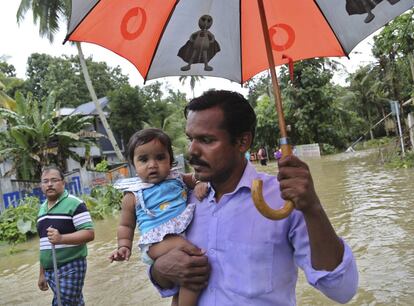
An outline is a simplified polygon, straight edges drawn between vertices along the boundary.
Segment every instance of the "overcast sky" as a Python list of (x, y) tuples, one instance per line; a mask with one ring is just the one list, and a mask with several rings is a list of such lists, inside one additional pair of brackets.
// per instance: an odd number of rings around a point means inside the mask
[[(0, 0), (0, 57), (6, 56), (7, 62), (15, 67), (18, 78), (25, 78), (26, 65), (27, 59), (32, 53), (45, 53), (54, 56), (60, 56), (64, 54), (71, 55), (77, 55), (76, 47), (67, 42), (64, 46), (62, 42), (66, 33), (62, 31), (56, 34), (54, 43), (50, 44), (46, 38), (40, 38), (38, 31), (38, 27), (34, 25), (31, 16), (31, 11), (28, 12), (24, 21), (18, 26), (16, 19), (16, 13), (21, 0)], [(83, 43), (82, 45), (84, 53), (86, 57), (92, 55), (95, 61), (105, 61), (110, 67), (120, 66), (124, 74), (128, 75), (131, 84), (143, 86), (143, 79), (133, 65), (123, 58), (102, 47), (91, 44)], [(343, 58), (339, 61), (344, 64), (349, 72), (353, 72), (357, 67), (370, 61), (370, 51), (369, 40), (364, 40), (350, 55), (350, 59)], [(216, 78), (207, 78), (196, 85), (195, 94), (198, 95), (210, 88), (226, 89), (239, 91), (243, 93), (248, 93), (238, 84), (224, 79)], [(168, 82), (170, 86), (186, 92), (189, 98), (191, 97), (189, 85), (183, 86), (178, 82), (178, 78), (170, 78), (172, 77), (158, 80)], [(343, 77), (338, 74), (335, 78), (336, 82), (343, 83)], [(146, 83), (151, 84), (152, 80)]]

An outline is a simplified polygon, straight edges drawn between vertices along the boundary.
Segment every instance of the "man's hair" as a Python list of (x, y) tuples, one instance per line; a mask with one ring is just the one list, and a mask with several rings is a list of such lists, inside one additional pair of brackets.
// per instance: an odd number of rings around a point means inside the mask
[(58, 166), (54, 165), (47, 165), (49, 166), (45, 166), (42, 170), (42, 175), (46, 172), (51, 171), (49, 170), (54, 170), (58, 171), (61, 179), (64, 180), (64, 174), (63, 172)]
[(160, 129), (154, 128), (148, 128), (139, 131), (133, 134), (129, 140), (127, 147), (127, 157), (130, 163), (133, 165), (134, 155), (135, 148), (138, 146), (143, 145), (155, 139), (157, 139), (160, 143), (166, 147), (170, 157), (170, 166), (174, 166), (174, 157), (171, 140), (169, 136)]
[(253, 109), (246, 99), (239, 93), (225, 90), (209, 90), (202, 95), (191, 100), (184, 109), (185, 119), (190, 111), (199, 111), (208, 109), (217, 106), (223, 111), (224, 117), (221, 127), (229, 133), (232, 143), (235, 143), (237, 137), (246, 132), (251, 132), (252, 136), (252, 142), (255, 135), (256, 121), (256, 116)]

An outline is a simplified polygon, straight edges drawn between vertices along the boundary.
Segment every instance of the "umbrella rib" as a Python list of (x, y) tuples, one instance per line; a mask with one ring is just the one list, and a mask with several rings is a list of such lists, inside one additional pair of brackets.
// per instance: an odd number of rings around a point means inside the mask
[[(85, 15), (78, 23), (71, 32), (67, 34), (62, 44), (64, 44), (68, 41), (70, 36), (76, 31), (79, 26), (83, 21), (90, 13), (101, 1), (102, 0), (98, 0), (95, 5), (94, 4), (91, 8)], [(68, 29), (70, 24), (68, 22)], [(70, 20), (72, 17), (72, 16), (68, 19)]]
[(144, 78), (144, 86), (147, 80), (148, 74), (151, 69), (155, 56), (158, 50), (158, 48), (164, 34), (165, 30), (168, 25), (173, 14), (174, 13), (177, 6), (180, 1), (181, 0), (177, 0), (174, 6), (172, 10), (171, 8), (170, 16), (169, 14), (168, 18), (164, 24), (162, 31), (161, 31), (159, 39), (157, 40), (157, 44), (155, 49), (154, 47), (154, 51), (152, 55), (151, 60), (145, 75)]
[(336, 33), (332, 27), (329, 21), (326, 17), (323, 11), (320, 7), (317, 1), (315, 0), (313, 0), (313, 1), (317, 7), (318, 7), (319, 11), (325, 20), (326, 22), (329, 26), (331, 30), (331, 31), (335, 37), (341, 48), (345, 56), (349, 59), (349, 54), (344, 48), (341, 42)]

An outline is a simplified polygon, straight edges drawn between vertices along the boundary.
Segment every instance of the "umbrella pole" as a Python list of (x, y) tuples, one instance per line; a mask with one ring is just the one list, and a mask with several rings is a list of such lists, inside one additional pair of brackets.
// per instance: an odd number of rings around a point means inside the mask
[[(283, 112), (280, 89), (275, 70), (275, 65), (270, 40), (267, 22), (264, 7), (263, 0), (258, 0), (258, 4), (264, 38), (265, 42), (268, 61), (271, 74), (273, 88), (275, 99), (275, 104), (277, 112), (280, 132), (280, 145), (283, 157), (292, 155), (292, 150), (288, 140), (285, 121)], [(294, 206), (292, 201), (286, 201), (281, 209), (277, 210), (272, 209), (264, 200), (262, 190), (263, 182), (260, 180), (254, 180), (252, 186), (252, 197), (256, 207), (261, 214), (267, 218), (274, 220), (279, 220), (287, 217), (293, 210)]]
[(263, 0), (258, 0), (259, 10), (265, 43), (270, 72), (271, 74), (272, 83), (275, 99), (275, 105), (278, 117), (278, 122), (280, 133), (280, 144), (282, 151), (283, 156), (287, 156), (292, 155), (292, 150), (290, 145), (288, 141), (287, 133), (283, 109), (280, 89), (275, 69), (275, 64), (273, 56), (269, 34), (268, 26), (265, 13), (264, 7)]

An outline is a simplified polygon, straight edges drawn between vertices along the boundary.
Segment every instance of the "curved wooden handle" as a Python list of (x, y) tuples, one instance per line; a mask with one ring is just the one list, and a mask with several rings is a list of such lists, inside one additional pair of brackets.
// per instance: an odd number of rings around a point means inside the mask
[(281, 209), (275, 210), (269, 207), (265, 201), (263, 197), (262, 190), (263, 184), (262, 180), (253, 180), (252, 187), (252, 197), (255, 205), (258, 211), (265, 217), (272, 220), (278, 220), (286, 218), (293, 211), (294, 207), (293, 202), (289, 201), (286, 201)]

